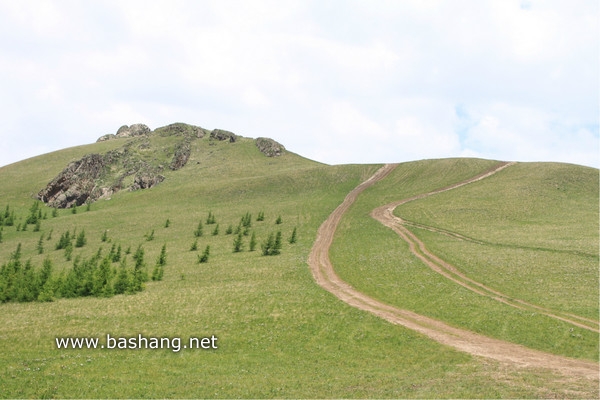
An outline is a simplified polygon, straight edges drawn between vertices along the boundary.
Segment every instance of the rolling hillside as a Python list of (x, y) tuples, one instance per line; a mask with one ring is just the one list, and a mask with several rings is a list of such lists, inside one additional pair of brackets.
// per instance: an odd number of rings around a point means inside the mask
[[(20, 242), (22, 257), (38, 271), (46, 258), (53, 263), (55, 277), (71, 269), (74, 261), (108, 253), (113, 245), (133, 250), (123, 257), (133, 266), (133, 254), (140, 245), (144, 249), (146, 266), (150, 274), (164, 245), (167, 255), (163, 281), (147, 281), (142, 292), (107, 297), (62, 298), (58, 294), (52, 302), (7, 302), (0, 305), (0, 398), (55, 397), (349, 398), (598, 397), (598, 379), (475, 356), (347, 304), (316, 284), (308, 262), (319, 228), (354, 189), (380, 169), (381, 165), (323, 165), (287, 151), (271, 158), (261, 152), (253, 139), (236, 136), (236, 141), (224, 140), (206, 131), (188, 140), (189, 153), (183, 166), (169, 167), (195, 128), (182, 124), (175, 134), (158, 129), (147, 137), (122, 137), (59, 151), (0, 168), (0, 211), (14, 212), (14, 225), (1, 227), (0, 265), (7, 263)], [(464, 275), (515, 300), (590, 320), (591, 330), (528, 308), (518, 308), (468, 289), (429, 268), (394, 231), (369, 215), (375, 208), (462, 182), (494, 167), (498, 161), (474, 159), (448, 159), (408, 162), (397, 165), (387, 175), (360, 193), (340, 218), (328, 255), (338, 276), (355, 290), (385, 303), (493, 339), (585, 363), (598, 363), (598, 169), (551, 163), (517, 163), (483, 180), (399, 205), (392, 211), (429, 251), (458, 269)], [(127, 146), (127, 154), (164, 179), (151, 188), (129, 191), (137, 176), (122, 158), (105, 168), (94, 182), (121, 187), (89, 204), (56, 211), (44, 205), (38, 232), (32, 224), (21, 230), (38, 193), (70, 164), (89, 154), (114, 154)], [(57, 349), (56, 337), (98, 337), (103, 345), (107, 335), (122, 337), (217, 337), (218, 349)], [(65, 231), (86, 233), (86, 245), (74, 248), (71, 262), (54, 246)], [(279, 256), (262, 256), (261, 245), (274, 233), (281, 232), (283, 243)], [(234, 252), (235, 233), (226, 234), (249, 213), (251, 221), (239, 252)], [(198, 257), (210, 245), (209, 262), (199, 264)], [(252, 234), (257, 238), (256, 250), (249, 251)], [(202, 236), (193, 234), (203, 222)], [(217, 223), (206, 223), (210, 212)], [(298, 240), (289, 243), (295, 229)]]

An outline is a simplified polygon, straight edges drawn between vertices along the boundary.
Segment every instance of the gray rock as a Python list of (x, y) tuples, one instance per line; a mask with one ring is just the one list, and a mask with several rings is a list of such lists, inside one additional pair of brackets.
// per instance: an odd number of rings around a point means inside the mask
[(104, 135), (99, 138), (98, 138), (96, 142), (101, 142), (111, 140), (116, 138), (118, 137), (114, 134), (108, 134)]
[(38, 193), (37, 198), (45, 202), (52, 207), (63, 208), (68, 208), (74, 205), (78, 206), (84, 204), (92, 194), (96, 186), (95, 181), (102, 173), (106, 165), (103, 157), (99, 154), (89, 154), (77, 161), (72, 162), (56, 177), (43, 189)]
[(268, 157), (277, 157), (282, 155), (285, 151), (285, 147), (279, 143), (272, 139), (260, 137), (255, 140), (256, 145), (260, 151)]
[(145, 189), (153, 187), (157, 185), (165, 179), (165, 177), (161, 175), (149, 173), (147, 172), (135, 176), (133, 185), (131, 186), (130, 190), (133, 191), (141, 189)]
[(186, 140), (181, 143), (176, 147), (173, 158), (169, 166), (170, 170), (177, 170), (181, 168), (186, 165), (190, 156), (191, 152), (191, 147), (190, 142)]
[(124, 125), (119, 128), (116, 134), (116, 137), (121, 138), (126, 138), (140, 136), (147, 135), (152, 132), (149, 127), (144, 124), (134, 124), (130, 126)]
[(219, 129), (215, 129), (210, 133), (210, 137), (221, 141), (228, 141), (231, 143), (235, 142), (237, 139), (237, 135), (231, 132), (224, 130)]

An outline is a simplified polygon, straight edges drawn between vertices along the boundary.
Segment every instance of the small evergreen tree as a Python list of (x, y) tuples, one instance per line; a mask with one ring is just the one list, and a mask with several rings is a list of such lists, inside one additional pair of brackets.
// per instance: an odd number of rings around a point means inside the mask
[(216, 218), (212, 212), (213, 211), (209, 211), (208, 218), (207, 216), (206, 223), (208, 225), (217, 223), (216, 222)]
[(197, 251), (198, 247), (198, 240), (196, 239), (193, 243), (190, 248), (190, 251)]
[(242, 218), (240, 222), (240, 224), (244, 227), (251, 227), (252, 223), (251, 213), (247, 212), (246, 213)]
[(91, 202), (87, 202), (86, 206), (86, 210), (87, 212), (91, 211)]
[(51, 214), (53, 218), (59, 217), (58, 216), (58, 210), (57, 208), (53, 208), (52, 212)]
[(85, 232), (83, 229), (77, 236), (76, 240), (75, 247), (80, 248), (84, 246), (87, 242), (87, 240), (85, 236)]
[(155, 265), (155, 266), (151, 277), (152, 281), (161, 281), (163, 277), (164, 273), (164, 267), (158, 264)]
[(129, 272), (127, 268), (127, 263), (124, 257), (120, 264), (119, 268), (114, 285), (114, 290), (115, 294), (123, 294), (131, 291), (132, 287), (132, 280)]
[(257, 244), (255, 232), (253, 232), (249, 243), (249, 251), (255, 251), (256, 245)]
[(272, 250), (274, 246), (274, 237), (273, 233), (270, 233), (267, 239), (261, 244), (262, 254), (264, 256), (268, 256), (272, 254)]
[(282, 224), (282, 218), (280, 214), (277, 218), (275, 223), (279, 225), (280, 224)]
[(265, 212), (261, 211), (258, 214), (257, 219), (255, 220), (260, 221), (264, 221), (264, 213)]
[(295, 226), (294, 228), (291, 235), (289, 239), (289, 243), (292, 244), (296, 243), (297, 239), (297, 229)]
[(30, 208), (30, 212), (25, 222), (25, 224), (35, 224), (38, 220), (38, 212), (39, 208), (39, 204), (41, 204), (37, 201), (35, 201)]
[(122, 250), (121, 246), (119, 243), (117, 250), (112, 256), (112, 262), (118, 262), (121, 260)]
[(112, 279), (112, 274), (111, 261), (108, 256), (103, 258), (101, 263), (99, 267), (95, 269), (93, 276), (92, 286), (92, 290), (91, 295), (105, 297), (111, 297), (114, 293), (114, 289), (111, 283)]
[(37, 248), (38, 254), (43, 254), (44, 250), (43, 243), (44, 239), (44, 235), (42, 234), (37, 244)]
[(101, 237), (101, 241), (103, 242), (107, 242), (108, 240), (108, 231), (106, 230), (105, 229)]
[(164, 244), (161, 249), (160, 255), (159, 256), (157, 260), (157, 264), (161, 266), (165, 266), (167, 261), (166, 248), (166, 244)]
[(273, 245), (272, 255), (279, 255), (282, 248), (282, 236), (281, 231), (278, 231), (276, 234), (275, 238), (274, 247)]
[(0, 243), (4, 242), (3, 241), (3, 230), (0, 226)]
[(56, 251), (57, 250), (65, 249), (71, 242), (71, 235), (69, 231), (65, 231), (61, 236), (58, 242), (55, 247)]
[(164, 227), (167, 228), (170, 226), (170, 221), (168, 218), (165, 223)]
[(199, 254), (198, 257), (198, 263), (207, 263), (209, 258), (210, 251), (210, 247), (211, 246), (207, 245), (204, 251), (201, 256)]
[(133, 256), (135, 263), (133, 274), (133, 292), (142, 291), (144, 288), (144, 282), (148, 281), (148, 276), (145, 267), (144, 255), (144, 251), (141, 245), (140, 245)]
[(74, 203), (71, 208), (72, 215), (73, 214), (77, 214), (77, 210), (76, 203)]
[(216, 224), (216, 225), (213, 231), (212, 230), (212, 235), (215, 236), (217, 236), (219, 233), (219, 224)]
[(155, 231), (153, 229), (150, 234), (146, 234), (145, 237), (147, 241), (151, 241), (154, 240), (154, 235)]
[(39, 232), (41, 228), (41, 219), (37, 219), (34, 226), (33, 232)]
[(53, 229), (51, 229), (48, 234), (46, 238), (47, 241), (51, 240), (53, 231)]
[(203, 226), (202, 221), (200, 221), (195, 231), (194, 232), (194, 236), (197, 237), (201, 237), (203, 234)]
[(71, 261), (72, 257), (73, 247), (72, 242), (69, 241), (69, 242), (65, 248), (65, 257), (66, 261)]
[(276, 234), (270, 233), (267, 240), (261, 245), (263, 255), (266, 256), (276, 255), (280, 254), (282, 246), (282, 236), (280, 230)]
[(233, 233), (233, 229), (232, 225), (229, 225), (227, 228), (225, 234), (226, 232), (226, 235), (232, 234)]
[(240, 232), (235, 238), (233, 244), (233, 248), (234, 246), (233, 252), (241, 252), (243, 248), (243, 239), (242, 232)]

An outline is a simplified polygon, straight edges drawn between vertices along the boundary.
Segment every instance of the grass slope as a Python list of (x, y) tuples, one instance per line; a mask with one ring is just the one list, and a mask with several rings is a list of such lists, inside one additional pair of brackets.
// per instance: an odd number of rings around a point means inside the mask
[[(5, 226), (0, 251), (0, 263), (22, 242), (24, 258), (37, 266), (49, 255), (58, 270), (69, 267), (62, 252), (52, 250), (62, 231), (85, 229), (89, 244), (73, 252), (88, 257), (102, 245), (105, 253), (113, 243), (133, 247), (143, 245), (150, 270), (163, 244), (167, 244), (167, 265), (163, 282), (148, 283), (145, 292), (108, 298), (60, 299), (52, 303), (0, 304), (0, 398), (45, 397), (79, 398), (88, 397), (137, 398), (146, 397), (243, 398), (354, 397), (402, 398), (445, 397), (594, 397), (598, 390), (583, 381), (566, 383), (545, 372), (515, 371), (492, 362), (476, 359), (345, 305), (315, 285), (305, 262), (319, 225), (353, 187), (376, 171), (377, 165), (324, 166), (290, 153), (278, 158), (265, 158), (248, 138), (235, 143), (215, 142), (207, 138), (193, 142), (190, 162), (178, 172), (165, 172), (166, 181), (149, 190), (119, 193), (93, 204), (90, 212), (61, 210), (58, 217), (42, 221), (41, 232), (20, 232)], [(0, 168), (0, 207), (8, 203), (24, 219), (34, 195), (69, 162), (91, 152), (104, 152), (122, 145), (123, 139), (63, 150)], [(56, 349), (55, 337), (105, 337), (108, 332), (113, 336), (181, 337), (217, 335), (218, 350), (112, 350)], [(410, 163), (410, 168), (399, 168), (392, 179), (373, 191), (376, 202), (394, 200), (399, 190), (393, 183), (411, 181), (413, 191), (437, 187), (445, 182), (465, 178), (493, 163), (488, 161), (447, 161), (452, 168), (432, 169), (427, 162)], [(233, 235), (225, 235), (226, 226), (237, 224), (246, 211), (253, 214), (253, 228), (260, 243), (271, 232), (281, 230), (285, 240), (297, 226), (298, 243), (284, 244), (281, 256), (261, 257), (259, 251), (232, 253)], [(371, 245), (393, 243), (387, 250), (394, 257), (405, 257), (398, 249), (398, 240), (377, 224), (366, 231), (346, 228), (348, 238), (359, 237), (354, 249), (342, 250), (343, 256), (355, 256), (352, 262), (386, 256), (371, 252)], [(198, 252), (190, 251), (198, 221), (204, 221), (210, 210), (216, 217), (221, 233), (211, 236), (212, 225), (204, 225), (204, 235), (198, 239)], [(46, 234), (54, 232), (43, 255), (37, 255), (36, 245), (41, 233)], [(208, 264), (197, 264), (197, 255), (208, 244), (212, 251)], [(357, 281), (368, 281), (380, 278), (368, 271)], [(259, 211), (265, 211), (265, 222), (254, 221)], [(110, 243), (101, 243), (100, 236), (107, 230)], [(160, 138), (152, 139), (152, 146), (160, 152)], [(154, 229), (154, 240), (149, 242), (143, 237)], [(437, 281), (423, 290), (437, 291)], [(274, 224), (280, 214), (284, 223)], [(593, 353), (586, 347), (583, 356)]]
[[(593, 243), (598, 243), (598, 171), (582, 167), (559, 165), (517, 164), (485, 180), (403, 205), (396, 209), (396, 214), (408, 220), (462, 234), (475, 239), (489, 241), (484, 245), (463, 241), (423, 229), (411, 228), (435, 254), (450, 262), (471, 277), (508, 294), (547, 307), (573, 312), (583, 316), (598, 319), (598, 255)], [(598, 361), (598, 334), (534, 313), (516, 309), (471, 292), (435, 273), (409, 252), (408, 247), (396, 234), (368, 216), (374, 207), (459, 182), (493, 166), (493, 161), (454, 159), (402, 164), (387, 178), (365, 192), (344, 220), (333, 244), (331, 258), (342, 278), (360, 290), (384, 301), (487, 335), (557, 354)], [(567, 189), (554, 196), (554, 182), (562, 182)]]

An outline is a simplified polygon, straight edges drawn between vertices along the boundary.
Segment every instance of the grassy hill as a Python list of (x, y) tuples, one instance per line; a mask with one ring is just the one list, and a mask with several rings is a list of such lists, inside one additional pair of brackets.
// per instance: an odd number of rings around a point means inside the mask
[[(306, 261), (320, 224), (354, 187), (377, 171), (378, 165), (325, 166), (287, 151), (281, 157), (265, 157), (247, 137), (231, 143), (206, 137), (191, 142), (191, 156), (186, 166), (176, 171), (164, 170), (165, 181), (152, 188), (130, 192), (123, 190), (76, 211), (59, 210), (58, 216), (42, 220), (40, 232), (4, 227), (0, 263), (4, 263), (21, 242), (23, 257), (38, 269), (47, 256), (54, 262), (55, 274), (72, 266), (54, 246), (63, 231), (85, 230), (88, 244), (74, 250), (73, 256), (91, 257), (101, 246), (105, 254), (113, 244), (134, 249), (143, 245), (149, 270), (165, 244), (168, 252), (163, 282), (148, 282), (143, 292), (106, 298), (59, 299), (48, 303), (0, 303), (0, 397), (202, 397), (206, 398), (373, 397), (595, 397), (598, 385), (582, 380), (567, 382), (546, 371), (521, 370), (464, 354), (342, 303), (314, 283)], [(463, 189), (405, 205), (395, 211), (405, 219), (483, 239), (490, 244), (473, 250), (442, 235), (413, 228), (438, 253), (464, 267), (466, 272), (509, 293), (586, 316), (597, 316), (598, 253), (591, 243), (598, 240), (598, 170), (574, 166), (534, 164), (519, 164), (501, 175)], [(330, 255), (341, 276), (357, 288), (384, 300), (488, 335), (575, 358), (598, 360), (598, 335), (538, 316), (530, 317), (467, 292), (433, 274), (410, 255), (394, 233), (367, 215), (373, 207), (465, 179), (495, 164), (492, 160), (425, 160), (401, 164), (394, 173), (365, 192), (343, 220)], [(136, 139), (115, 139), (44, 155), (0, 168), (0, 208), (8, 205), (22, 223), (36, 194), (70, 162), (90, 153), (104, 153)], [(218, 337), (218, 349), (173, 351), (168, 349), (57, 349), (55, 337), (98, 337), (103, 341), (107, 334), (121, 338), (142, 335), (149, 337)], [(244, 237), (244, 252), (233, 253), (234, 235), (224, 233), (230, 224), (235, 228), (246, 213), (252, 214), (252, 228), (260, 245), (270, 234), (281, 230), (284, 242), (280, 256), (266, 257), (249, 249), (249, 236)], [(169, 138), (155, 136), (145, 157), (166, 162)], [(500, 186), (512, 200), (515, 180), (523, 185), (515, 202), (497, 213), (494, 194)], [(494, 214), (487, 222), (469, 212), (455, 211), (451, 201)], [(214, 225), (205, 225), (202, 237), (194, 238), (194, 229), (214, 213), (220, 232), (213, 236)], [(524, 291), (518, 283), (527, 277), (534, 287), (543, 278), (549, 289)], [(510, 263), (514, 251), (528, 254), (526, 269)], [(209, 263), (199, 264), (196, 258), (207, 245), (211, 246)], [(496, 258), (511, 279), (498, 279)], [(39, 236), (44, 235), (44, 254), (37, 254)], [(541, 177), (561, 185), (552, 192)], [(295, 227), (298, 240), (292, 245), (287, 240)], [(570, 288), (578, 294), (559, 301)], [(519, 206), (529, 201), (528, 217)], [(196, 238), (199, 251), (189, 251)], [(256, 221), (259, 212), (264, 212), (265, 221)], [(518, 224), (528, 223), (527, 235)], [(105, 231), (109, 241), (100, 240)], [(559, 213), (561, 219), (547, 217)]]

